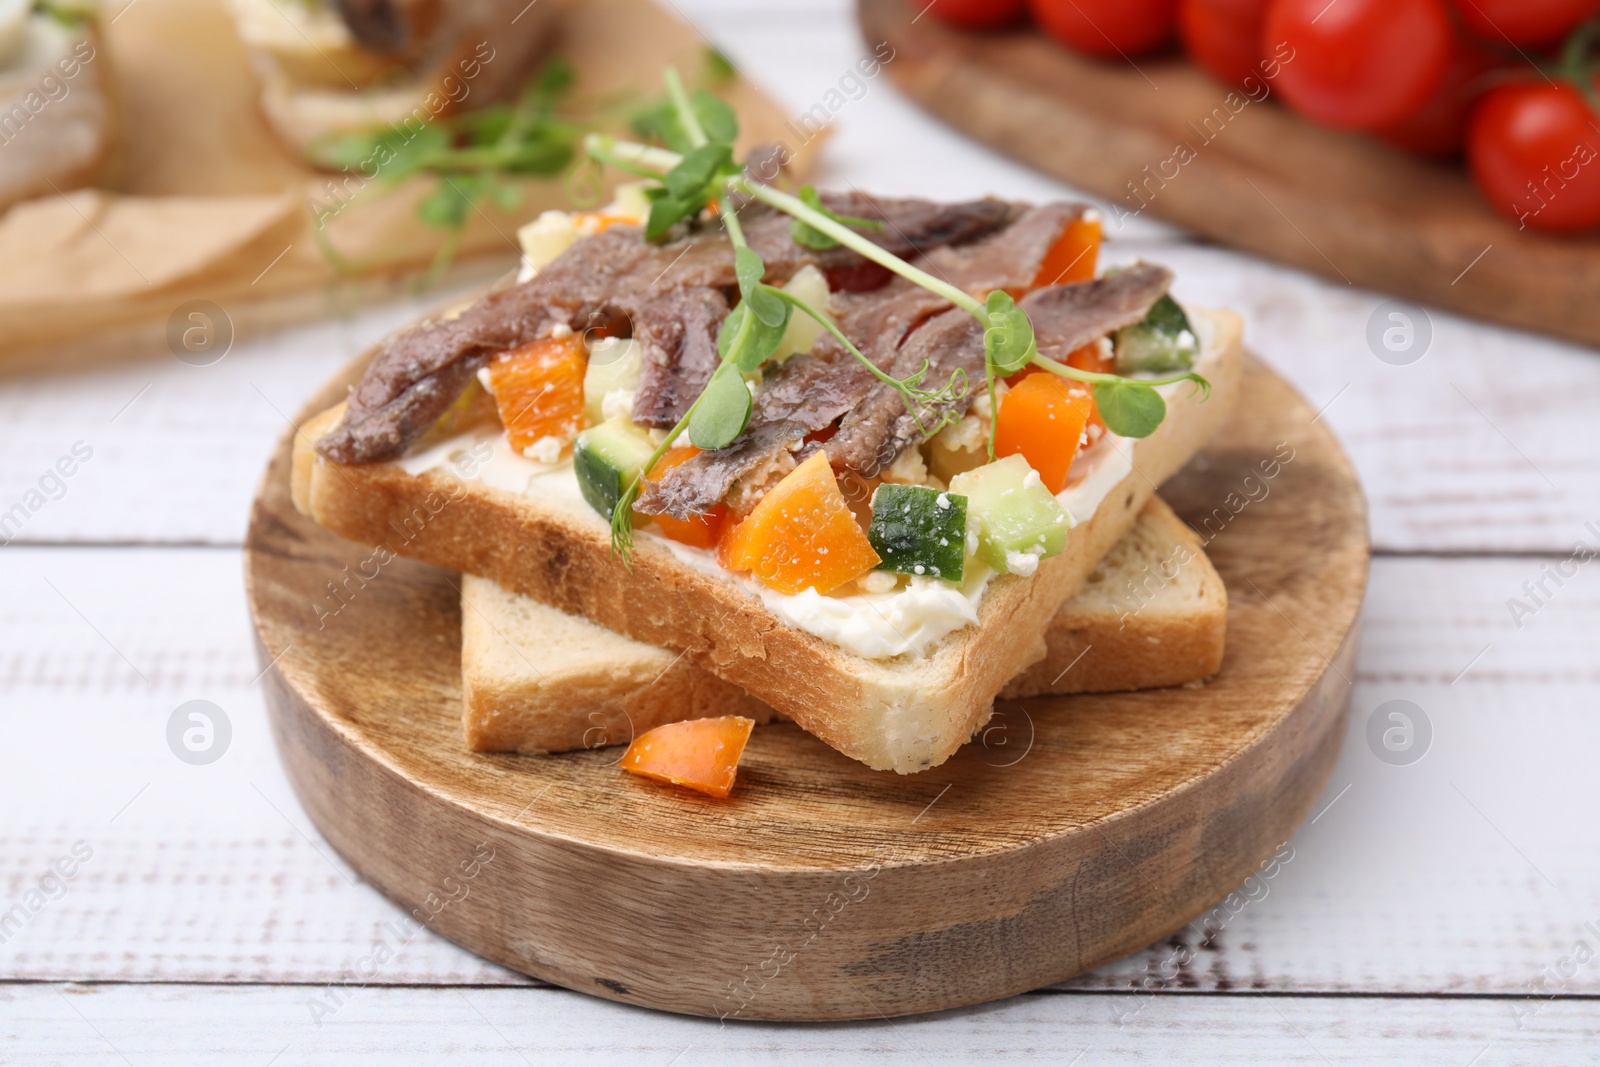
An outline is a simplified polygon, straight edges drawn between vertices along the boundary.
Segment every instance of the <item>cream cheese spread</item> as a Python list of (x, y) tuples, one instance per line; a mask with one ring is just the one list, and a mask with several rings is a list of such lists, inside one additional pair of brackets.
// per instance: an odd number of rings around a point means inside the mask
[[(783, 594), (746, 575), (722, 568), (712, 552), (658, 536), (647, 525), (639, 529), (636, 536), (666, 548), (677, 560), (699, 572), (740, 587), (786, 623), (866, 659), (886, 659), (908, 654), (921, 655), (953, 632), (978, 621), (978, 606), (995, 572), (969, 556), (966, 581), (959, 585), (930, 578), (906, 577), (887, 590), (821, 594), (811, 588), (794, 595)], [(593, 520), (597, 529), (607, 525), (584, 501), (569, 457), (547, 464), (517, 453), (497, 428), (486, 428), (447, 440), (396, 462), (411, 475), (437, 469), (508, 492), (561, 503)], [(1090, 520), (1109, 493), (1133, 471), (1134, 440), (1107, 433), (1075, 459), (1067, 486), (1057, 497), (1076, 525)], [(1039, 559), (1022, 552), (1012, 568), (1019, 574), (1032, 574)], [(1161, 388), (1169, 402), (1186, 383)], [(861, 589), (859, 581), (846, 589)]]

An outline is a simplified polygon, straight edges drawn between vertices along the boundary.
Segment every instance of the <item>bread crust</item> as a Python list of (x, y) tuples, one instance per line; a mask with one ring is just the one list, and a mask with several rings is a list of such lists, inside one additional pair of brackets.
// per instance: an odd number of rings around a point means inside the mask
[(462, 652), (463, 732), (469, 748), (478, 751), (513, 751), (531, 755), (628, 744), (636, 736), (661, 725), (689, 719), (738, 714), (763, 724), (773, 719), (773, 710), (744, 691), (690, 664), (681, 654), (639, 644), (589, 622), (512, 593), (486, 579), (462, 575)]
[[(335, 69), (336, 79), (317, 69), (332, 62), (308, 45), (306, 55), (288, 56), (246, 42), (262, 86), (259, 107), (274, 132), (298, 155), (303, 155), (325, 138), (390, 125), (402, 128), (510, 98), (521, 88), (540, 55), (549, 49), (569, 0), (546, 0), (534, 5), (521, 0), (476, 0), (458, 14), (455, 36), (430, 49), (421, 65), (392, 86), (367, 86), (361, 78), (394, 71), (393, 57), (371, 53), (358, 44), (349, 45), (348, 53), (361, 59), (350, 72)], [(337, 66), (352, 66), (349, 55)], [(363, 88), (351, 88), (352, 76)]]
[(1113, 549), (1082, 588), (1052, 619), (1046, 634), (1047, 655), (1007, 683), (1000, 696), (1007, 699), (1153, 688), (1202, 682), (1220, 670), (1226, 643), (1227, 589), (1205, 554), (1202, 539), (1158, 497), (1152, 497), (1130, 534)]
[[(688, 719), (736, 713), (764, 723), (775, 715), (767, 705), (666, 650), (648, 646), (504, 589), (487, 578), (461, 576), (463, 731), (469, 749), (537, 754), (624, 744), (655, 726)], [(1002, 697), (1019, 697), (1150, 688), (1200, 682), (1219, 670), (1225, 643), (1227, 592), (1196, 536), (1157, 495), (1146, 504), (1133, 527), (1094, 571), (1084, 588), (1059, 608), (1047, 634), (1048, 655), (1005, 687)]]
[(870, 661), (784, 623), (736, 584), (685, 566), (655, 539), (640, 537), (628, 568), (612, 556), (606, 524), (592, 513), (508, 493), (431, 470), (415, 476), (393, 463), (342, 466), (318, 456), (309, 444), (336, 413), (325, 412), (297, 436), (294, 477), (296, 506), (320, 524), (347, 538), (476, 575), (650, 645), (679, 649), (693, 663), (752, 694), (835, 748), (877, 769), (914, 773), (942, 763), (988, 719), (994, 699), (1008, 681), (1046, 654), (1046, 623), (1131, 525), (1159, 483), (1177, 470), (1221, 426), (1237, 397), (1242, 363), (1238, 317), (1208, 312), (1215, 335), (1211, 398), (1203, 404), (1195, 394), (1173, 398), (1164, 424), (1134, 445), (1134, 470), (1113, 488), (1090, 519), (1074, 527), (1063, 554), (1041, 562), (1034, 576), (997, 575), (979, 605), (979, 622), (952, 633), (924, 656)]

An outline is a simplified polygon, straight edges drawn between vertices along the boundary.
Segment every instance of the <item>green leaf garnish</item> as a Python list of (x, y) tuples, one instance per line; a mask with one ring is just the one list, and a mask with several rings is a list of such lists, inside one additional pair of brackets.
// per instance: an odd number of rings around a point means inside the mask
[[(1148, 437), (1165, 418), (1166, 403), (1156, 387), (1188, 379), (1208, 396), (1210, 383), (1192, 370), (1162, 378), (1129, 378), (1080, 370), (1040, 355), (1030, 318), (1008, 293), (996, 290), (983, 302), (865, 238), (857, 229), (883, 227), (883, 220), (848, 217), (829, 210), (811, 185), (792, 196), (736, 170), (729, 147), (738, 133), (733, 111), (708, 92), (687, 93), (680, 77), (667, 69), (667, 98), (635, 114), (634, 124), (641, 134), (667, 144), (675, 151), (590, 136), (585, 151), (595, 161), (666, 181), (652, 191), (648, 233), (652, 238), (734, 192), (788, 214), (794, 241), (805, 247), (824, 250), (841, 244), (973, 315), (984, 330), (984, 379), (993, 406), (998, 378), (1013, 375), (1028, 364), (1092, 386), (1102, 419), (1113, 433), (1132, 438)], [(875, 377), (896, 389), (924, 436), (930, 435), (964, 411), (971, 387), (965, 372), (958, 369), (935, 391), (921, 387), (932, 366), (927, 362), (913, 374), (897, 379), (872, 363), (826, 314), (792, 293), (764, 284), (765, 264), (746, 242), (737, 212), (724, 212), (722, 221), (735, 251), (735, 275), (742, 298), (717, 331), (720, 362), (704, 390), (658, 448), (646, 470), (686, 431), (699, 448), (711, 450), (730, 446), (746, 428), (754, 406), (744, 376), (758, 371), (777, 349), (794, 309), (811, 316)], [(638, 479), (627, 490), (613, 517), (612, 547), (625, 561), (632, 539), (631, 505), (641, 488)], [(1168, 326), (1169, 309), (1162, 305), (1151, 315), (1157, 326)], [(994, 459), (993, 419), (988, 454)]]
[(731, 146), (738, 138), (738, 122), (735, 112), (724, 100), (701, 88), (690, 95), (691, 105), (704, 133), (710, 142)]
[(558, 174), (568, 166), (585, 131), (581, 124), (559, 118), (555, 111), (573, 84), (573, 70), (567, 62), (558, 58), (544, 65), (524, 86), (515, 104), (498, 103), (461, 114), (419, 123), (413, 120), (381, 129), (324, 138), (309, 146), (308, 157), (320, 166), (351, 170), (389, 187), (423, 173), (438, 175), (440, 184), (418, 204), (418, 216), (425, 224), (449, 230), (430, 273), (436, 275), (449, 261), (462, 238), (462, 230), (476, 206), (490, 200), (509, 211), (521, 198), (521, 189), (509, 176)]
[(738, 245), (735, 250), (735, 271), (743, 302), (763, 325), (781, 328), (788, 320), (788, 306), (776, 296), (761, 281), (765, 273), (765, 265), (759, 256), (746, 245)]
[(430, 225), (444, 227), (459, 227), (463, 225), (475, 202), (484, 190), (484, 178), (476, 175), (461, 175), (443, 179), (430, 195), (421, 202), (418, 209), (421, 220)]
[[(798, 194), (800, 200), (809, 207), (825, 217), (839, 224), (858, 228), (879, 229), (883, 227), (883, 220), (869, 219), (839, 214), (826, 207), (814, 187), (810, 184), (801, 187)], [(826, 250), (837, 245), (839, 241), (798, 218), (790, 223), (791, 238), (799, 245), (815, 250)]]
[(779, 321), (771, 324), (763, 322), (753, 314), (749, 303), (742, 303), (734, 309), (724, 321), (718, 335), (717, 346), (723, 361), (737, 367), (741, 373), (752, 373), (768, 360), (777, 349), (787, 328), (789, 317), (789, 305), (766, 290), (765, 294), (776, 302), (781, 312)]
[(662, 237), (677, 223), (698, 214), (702, 205), (672, 197), (665, 188), (646, 189), (645, 194), (652, 201), (645, 231), (645, 239), (653, 241)]
[(666, 174), (665, 183), (668, 192), (676, 199), (706, 203), (716, 190), (709, 188), (714, 180), (719, 177), (723, 166), (731, 163), (731, 149), (726, 143), (712, 142), (686, 153), (679, 164)]
[(704, 450), (720, 449), (730, 444), (743, 432), (752, 411), (752, 398), (743, 378), (734, 363), (724, 362), (714, 372), (690, 416), (688, 428), (691, 440), (695, 446)]
[(705, 82), (714, 85), (730, 81), (738, 75), (737, 68), (731, 59), (714, 45), (706, 45), (703, 51), (701, 75)]
[(1110, 431), (1123, 437), (1140, 438), (1149, 436), (1163, 421), (1166, 411), (1165, 401), (1155, 388), (1138, 380), (1125, 379), (1111, 382), (1094, 382), (1093, 387), (1094, 398), (1102, 420)]
[(1017, 307), (1013, 298), (1002, 290), (994, 290), (987, 298), (983, 315), (985, 351), (998, 376), (1004, 377), (1015, 373), (1030, 362), (1037, 353), (1032, 325), (1025, 311)]

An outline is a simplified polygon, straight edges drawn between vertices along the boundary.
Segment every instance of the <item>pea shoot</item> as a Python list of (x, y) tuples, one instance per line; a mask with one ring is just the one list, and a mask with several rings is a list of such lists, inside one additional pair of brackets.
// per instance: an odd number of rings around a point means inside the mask
[[(746, 241), (736, 212), (726, 206), (735, 195), (763, 203), (791, 217), (791, 236), (798, 245), (819, 250), (843, 245), (973, 315), (983, 329), (986, 386), (993, 404), (996, 381), (1031, 366), (1090, 385), (1106, 428), (1124, 437), (1149, 436), (1165, 418), (1166, 403), (1155, 387), (1188, 380), (1208, 394), (1210, 384), (1196, 372), (1136, 379), (1081, 370), (1040, 355), (1028, 313), (1003, 291), (991, 291), (983, 301), (916, 267), (863, 236), (860, 231), (882, 227), (882, 221), (845, 216), (828, 209), (810, 185), (791, 195), (752, 178), (732, 157), (738, 122), (729, 105), (704, 90), (688, 93), (676, 71), (665, 70), (666, 99), (652, 115), (649, 133), (667, 144), (666, 148), (589, 135), (583, 144), (587, 159), (661, 181), (647, 193), (652, 202), (644, 236), (658, 241), (680, 222), (696, 220), (709, 209), (717, 214), (735, 250), (735, 273), (741, 300), (723, 322), (716, 343), (721, 361), (705, 388), (625, 490), (611, 515), (612, 549), (626, 561), (632, 546), (632, 507), (650, 471), (683, 433), (702, 451), (728, 447), (744, 432), (754, 408), (745, 376), (755, 373), (775, 354), (794, 312), (810, 316), (878, 379), (897, 390), (925, 438), (949, 422), (970, 392), (966, 373), (958, 369), (939, 389), (923, 389), (929, 363), (903, 380), (875, 366), (822, 311), (793, 294), (762, 282), (766, 265)], [(994, 459), (994, 423), (992, 419), (987, 454)]]

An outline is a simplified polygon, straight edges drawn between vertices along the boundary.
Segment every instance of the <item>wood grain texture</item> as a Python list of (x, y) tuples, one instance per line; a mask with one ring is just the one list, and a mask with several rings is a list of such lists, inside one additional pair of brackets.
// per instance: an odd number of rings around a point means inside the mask
[[(305, 1002), (368, 954), (402, 913), (346, 867), (297, 806), (267, 732), (236, 550), (262, 461), (312, 384), (426, 305), (388, 305), (352, 315), (330, 300), (326, 321), (269, 335), (244, 330), (225, 361), (204, 370), (181, 365), (160, 345), (98, 369), (10, 376), (0, 388), (0, 506), (9, 507), (79, 437), (96, 456), (0, 555), (0, 812), (0, 906), (9, 906), (74, 839), (97, 849), (72, 886), (0, 950), (0, 1017), (0, 1062), (98, 1064), (298, 1064), (621, 1063), (965, 1063), (977, 1060), (1101, 1063), (1423, 1063), (1455, 1066), (1592, 1060), (1600, 967), (1586, 965), (1549, 1001), (1533, 991), (1600, 913), (1600, 828), (1593, 820), (1593, 755), (1600, 747), (1600, 586), (1588, 569), (1518, 630), (1504, 601), (1569, 551), (1600, 496), (1590, 415), (1600, 364), (1579, 347), (1434, 312), (1435, 351), (1409, 369), (1379, 365), (1361, 336), (1369, 313), (1384, 297), (1179, 236), (1145, 212), (1108, 248), (1124, 258), (1136, 251), (1177, 269), (1180, 297), (1245, 311), (1253, 345), (1319, 409), (1352, 456), (1371, 504), (1374, 546), (1416, 554), (1374, 559), (1347, 741), (1330, 782), (1291, 842), (1297, 855), (1270, 890), (1203, 946), (1163, 984), (1149, 979), (1176, 951), (1166, 939), (1069, 982), (1105, 995), (1034, 996), (923, 1019), (842, 1027), (734, 1026), (643, 1011), (567, 993), (481, 988), (528, 981), (423, 930), (319, 1029)], [(1080, 194), (937, 123), (879, 77), (838, 116), (818, 184), (950, 199), (995, 192), (1038, 199)], [(815, 104), (871, 46), (856, 33), (850, 0), (673, 0), (796, 116)], [(1380, 764), (1361, 736), (1366, 715), (1397, 695), (1426, 707), (1437, 729), (1432, 753), (1410, 768)], [(180, 764), (161, 736), (171, 709), (197, 696), (224, 706), (235, 724), (230, 752), (210, 768)], [(103, 979), (106, 987), (35, 983)], [(1118, 1026), (1133, 996), (1145, 1007)]]
[(9, 1038), (7, 1062), (115, 1067), (204, 1062), (229, 1067), (289, 1067), (422, 1065), (504, 1067), (576, 1063), (633, 1067), (638, 1064), (763, 1067), (815, 1062), (852, 1067), (925, 1067), (982, 1062), (1099, 1065), (1168, 1064), (1234, 1067), (1245, 1061), (1299, 1067), (1408, 1064), (1435, 1067), (1504, 1067), (1508, 1064), (1581, 1062), (1600, 1032), (1593, 999), (1528, 1002), (1457, 997), (1436, 1000), (1348, 997), (1171, 996), (1142, 1009), (1137, 998), (1117, 994), (1025, 995), (991, 1005), (909, 1021), (877, 1019), (847, 1027), (721, 1026), (712, 1021), (647, 1013), (558, 990), (354, 989), (339, 1010), (314, 1018), (307, 1003), (322, 991), (304, 987), (124, 986), (0, 985), (0, 1016)]
[[(529, 982), (424, 930), (400, 948), (388, 926), (404, 914), (341, 861), (300, 808), (282, 770), (268, 728), (236, 549), (12, 547), (0, 551), (0, 711), (8, 742), (0, 784), (0, 908), (9, 908), (76, 839), (96, 850), (69, 888), (0, 948), (0, 979), (322, 984), (340, 980), (382, 941), (398, 948), (371, 983), (488, 986)], [(1508, 619), (1503, 599), (1541, 571), (1542, 560), (1379, 558), (1373, 562), (1346, 743), (1327, 786), (1290, 842), (1296, 857), (1222, 932), (1204, 940), (1190, 929), (1069, 981), (1069, 987), (1126, 994), (1154, 983), (1159, 991), (1524, 996), (1600, 916), (1600, 826), (1582, 816), (1592, 802), (1592, 753), (1600, 750), (1600, 669), (1589, 654), (1600, 642), (1600, 585), (1585, 572), (1520, 631)], [(1413, 767), (1392, 767), (1375, 758), (1363, 737), (1367, 716), (1394, 697), (1416, 701), (1434, 722), (1433, 750)], [(184, 765), (169, 751), (164, 734), (171, 711), (191, 698), (214, 701), (233, 721), (232, 747), (209, 768)], [(1600, 995), (1600, 966), (1581, 968), (1562, 988), (1569, 994)], [(90, 772), (66, 775), (47, 753), (69, 752)], [(367, 550), (350, 544), (347, 561), (357, 563)], [(927, 825), (951, 792), (916, 825)]]
[[(1230, 585), (1229, 658), (1207, 688), (1004, 705), (1005, 717), (933, 775), (907, 779), (870, 772), (787, 724), (760, 729), (750, 745), (731, 804), (625, 780), (605, 751), (536, 758), (472, 755), (459, 740), (459, 600), (452, 574), (394, 559), (319, 631), (317, 603), (353, 548), (296, 514), (288, 501), (286, 440), (267, 470), (247, 543), (247, 577), (265, 663), (293, 645), (263, 676), (276, 741), (306, 811), (337, 850), (389, 897), (428, 913), (432, 928), (498, 962), (578, 990), (687, 1013), (782, 1019), (855, 1018), (934, 1010), (1020, 992), (1115, 959), (1186, 922), (1267, 858), (1307, 811), (1338, 751), (1356, 648), (1351, 629), (1366, 575), (1365, 510), (1348, 463), (1303, 400), (1257, 364), (1248, 369), (1240, 419), (1168, 488), (1168, 500), (1217, 545), (1213, 557), (1226, 581), (1247, 561), (1255, 596)], [(434, 902), (460, 880), (463, 861), (477, 869), (469, 898), (435, 911)], [(1273, 490), (1244, 506), (1241, 494), (1265, 480)], [(472, 862), (482, 842), (493, 862)]]
[(1002, 34), (966, 35), (932, 18), (918, 18), (922, 0), (860, 0), (859, 17), (867, 40), (888, 40), (898, 54), (885, 71), (903, 90), (942, 119), (1002, 151), (1108, 199), (1115, 220), (1148, 212), (1216, 240), (1344, 282), (1404, 295), (1471, 315), (1600, 344), (1600, 238), (1547, 236), (1508, 221), (1487, 206), (1463, 170), (1418, 161), (1369, 136), (1331, 130), (1222, 86), (1185, 61), (1166, 57), (1111, 64), (1070, 52), (1031, 28)]

